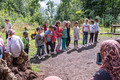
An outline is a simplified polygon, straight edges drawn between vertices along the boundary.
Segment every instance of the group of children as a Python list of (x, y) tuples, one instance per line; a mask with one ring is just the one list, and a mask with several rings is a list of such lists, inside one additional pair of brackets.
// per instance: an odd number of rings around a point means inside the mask
[[(62, 51), (67, 51), (69, 49), (70, 49), (69, 45), (71, 41), (71, 37), (70, 33), (71, 29), (71, 22), (69, 21), (63, 21), (62, 25), (60, 21), (57, 21), (55, 25), (56, 26), (51, 25), (49, 26), (49, 30), (45, 29), (42, 27), (40, 27), (36, 28), (36, 33), (37, 33), (35, 37), (35, 45), (37, 49), (36, 57), (37, 55), (39, 59), (44, 58), (45, 51), (45, 49), (47, 53), (50, 57), (52, 53), (53, 54), (56, 54)], [(87, 46), (88, 34), (90, 34), (90, 36), (89, 43), (93, 43), (93, 38), (95, 43), (96, 41), (97, 43), (98, 32), (99, 34), (99, 28), (98, 19), (95, 19), (95, 23), (94, 20), (90, 20), (90, 24), (89, 26), (89, 21), (86, 17), (85, 22), (82, 26), (82, 32), (81, 32), (83, 36), (83, 43), (84, 47)], [(73, 28), (74, 44), (74, 48), (77, 49), (78, 49), (78, 42), (80, 38), (80, 29), (78, 25), (79, 24), (77, 20)], [(29, 41), (27, 28), (25, 26), (25, 32), (24, 30), (23, 34), (24, 38), (23, 36), (22, 40), (23, 44), (22, 49), (24, 45), (24, 50), (27, 54), (29, 53), (30, 41)], [(2, 37), (0, 40), (0, 46), (2, 46), (3, 51), (4, 49), (4, 47)], [(9, 45), (9, 44), (7, 40), (7, 45)], [(56, 39), (57, 41), (57, 46), (56, 43)], [(62, 50), (61, 49), (61, 44), (62, 46)], [(22, 44), (22, 43), (20, 44), (21, 46)], [(94, 36), (95, 34), (95, 38)], [(10, 34), (9, 35), (10, 37)]]
[[(37, 55), (40, 59), (41, 57), (40, 58), (41, 54), (40, 48), (41, 50), (42, 48), (42, 58), (44, 58), (45, 47), (46, 45), (46, 51), (49, 56), (52, 56), (50, 55), (54, 53), (55, 54), (56, 54), (62, 51), (66, 51), (70, 48), (69, 46), (71, 39), (70, 35), (71, 27), (71, 22), (69, 21), (63, 21), (62, 25), (60, 21), (57, 21), (55, 25), (56, 26), (49, 26), (49, 30), (47, 30), (43, 32), (44, 29), (41, 27), (36, 29), (37, 33), (36, 37), (35, 38), (35, 43), (37, 50)], [(96, 18), (94, 23), (94, 20), (91, 19), (90, 22), (90, 26), (88, 22), (89, 21), (86, 17), (85, 22), (82, 26), (83, 43), (84, 47), (88, 46), (87, 45), (88, 35), (89, 33), (90, 35), (89, 43), (93, 43), (93, 39), (95, 44), (97, 42), (97, 38), (99, 30), (98, 18), (97, 20)], [(73, 29), (74, 33), (73, 31), (74, 39), (74, 48), (77, 49), (78, 49), (78, 42), (80, 38), (80, 29), (78, 25), (79, 24), (77, 20), (75, 23), (75, 25)], [(57, 41), (57, 46), (56, 43), (56, 39)], [(61, 47), (62, 44), (62, 49), (60, 49)], [(95, 34), (95, 38), (94, 36)], [(50, 49), (49, 47), (50, 45)]]

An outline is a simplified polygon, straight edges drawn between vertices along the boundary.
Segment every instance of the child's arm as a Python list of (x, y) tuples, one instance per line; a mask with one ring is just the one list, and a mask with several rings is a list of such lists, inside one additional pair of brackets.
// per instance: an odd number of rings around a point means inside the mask
[(88, 33), (90, 33), (90, 26), (88, 26)]
[(37, 38), (37, 34), (35, 37), (35, 47), (37, 48), (38, 47)]
[(26, 38), (22, 38), (22, 41), (24, 45), (24, 48), (26, 46), (25, 39)]
[(82, 35), (84, 35), (83, 30), (84, 30), (84, 26), (82, 26)]

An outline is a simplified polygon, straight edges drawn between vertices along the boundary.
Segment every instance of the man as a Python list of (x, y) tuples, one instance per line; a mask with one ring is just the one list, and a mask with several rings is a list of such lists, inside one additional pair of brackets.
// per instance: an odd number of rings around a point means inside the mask
[(8, 30), (12, 28), (12, 25), (9, 21), (9, 19), (5, 19), (5, 26), (3, 32), (6, 30), (6, 40), (8, 37)]
[(98, 19), (95, 19), (95, 31), (96, 29), (95, 36), (95, 40), (94, 38), (95, 41), (93, 42), (97, 42), (99, 30), (99, 26)]
[(12, 55), (13, 60), (12, 63), (21, 67), (23, 69), (21, 70), (26, 70), (25, 64), (24, 63), (28, 60), (28, 56), (24, 51), (24, 46), (22, 41), (19, 37), (15, 35), (15, 31), (13, 29), (9, 29), (8, 34), (10, 36), (7, 40), (7, 48), (5, 52), (5, 53), (7, 57), (7, 53), (11, 53)]

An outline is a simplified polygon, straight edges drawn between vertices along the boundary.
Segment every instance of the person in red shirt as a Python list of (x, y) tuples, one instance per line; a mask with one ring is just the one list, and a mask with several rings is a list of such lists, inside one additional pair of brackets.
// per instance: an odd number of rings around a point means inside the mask
[(44, 29), (44, 32), (47, 31), (47, 23), (46, 21), (43, 25)]
[(58, 44), (57, 43), (56, 52), (59, 53), (60, 52), (61, 42), (62, 32), (62, 28), (60, 26), (61, 22), (60, 24), (60, 21), (57, 21), (55, 26), (57, 27), (57, 32), (56, 30)]

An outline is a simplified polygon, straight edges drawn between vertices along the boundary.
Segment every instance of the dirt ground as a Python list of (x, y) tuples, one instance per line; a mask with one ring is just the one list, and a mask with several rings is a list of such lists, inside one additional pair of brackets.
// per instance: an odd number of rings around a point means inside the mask
[(105, 40), (107, 39), (99, 39), (99, 43), (93, 45), (89, 45), (89, 46), (85, 48), (86, 47), (82, 47), (82, 45), (79, 45), (79, 50), (72, 49), (74, 48), (73, 44), (70, 45), (71, 49), (66, 52), (63, 52), (57, 55), (55, 55), (47, 59), (40, 62), (42, 66), (42, 70), (46, 77), (49, 76), (57, 76), (63, 79), (64, 80), (90, 80), (97, 70), (99, 70), (99, 66), (96, 64), (97, 54), (99, 51), (100, 53), (100, 49), (101, 43)]

